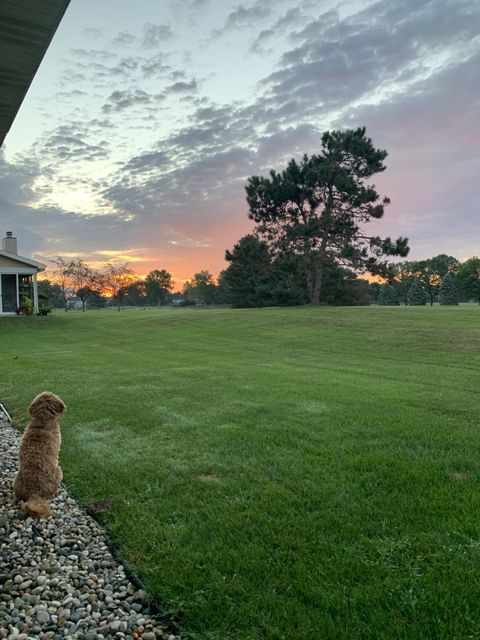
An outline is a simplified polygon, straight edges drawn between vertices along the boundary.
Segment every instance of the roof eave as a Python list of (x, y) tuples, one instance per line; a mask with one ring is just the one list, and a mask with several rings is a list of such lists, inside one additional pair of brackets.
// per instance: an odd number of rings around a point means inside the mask
[(14, 253), (8, 252), (0, 249), (0, 255), (14, 261), (22, 263), (35, 268), (39, 271), (45, 271), (46, 265), (37, 261), (24, 257)]

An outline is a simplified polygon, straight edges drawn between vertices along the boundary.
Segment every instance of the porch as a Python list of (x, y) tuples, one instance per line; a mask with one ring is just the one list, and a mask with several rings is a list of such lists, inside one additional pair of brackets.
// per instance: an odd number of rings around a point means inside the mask
[(38, 312), (38, 302), (37, 279), (36, 273), (31, 275), (19, 273), (4, 273), (0, 272), (0, 315), (15, 315), (17, 309), (20, 309), (22, 302), (27, 298), (32, 300), (35, 314)]
[(7, 232), (0, 251), (0, 316), (15, 315), (25, 301), (30, 299), (33, 304), (33, 312), (37, 314), (39, 310), (37, 281), (37, 274), (45, 268), (43, 264), (17, 254), (17, 243), (11, 232)]

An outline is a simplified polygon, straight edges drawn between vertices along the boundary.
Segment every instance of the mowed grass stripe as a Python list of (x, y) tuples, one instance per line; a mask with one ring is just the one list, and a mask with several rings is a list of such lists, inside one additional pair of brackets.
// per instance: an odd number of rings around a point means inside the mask
[(110, 500), (106, 527), (163, 605), (187, 611), (184, 635), (211, 640), (277, 638), (480, 638), (479, 435), (480, 308), (470, 306), (455, 308), (300, 308), (249, 310), (171, 309), (124, 312), (57, 313), (48, 318), (0, 319), (1, 397), (20, 425), (25, 423), (25, 409), (35, 393), (48, 388), (63, 396), (70, 408), (63, 422), (62, 464), (67, 483), (84, 502)]

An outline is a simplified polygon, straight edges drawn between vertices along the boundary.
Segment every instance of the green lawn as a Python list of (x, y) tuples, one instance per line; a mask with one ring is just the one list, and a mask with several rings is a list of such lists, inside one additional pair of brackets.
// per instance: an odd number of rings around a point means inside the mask
[(163, 605), (186, 612), (184, 636), (212, 640), (449, 639), (480, 638), (480, 307), (464, 306), (453, 308), (303, 308), (248, 310), (187, 309), (58, 313), (46, 318), (0, 319), (0, 398), (19, 425), (25, 424), (27, 404), (43, 389), (57, 392), (70, 406), (63, 423), (62, 464), (67, 485), (83, 502), (112, 501), (106, 516), (107, 527), (123, 553)]

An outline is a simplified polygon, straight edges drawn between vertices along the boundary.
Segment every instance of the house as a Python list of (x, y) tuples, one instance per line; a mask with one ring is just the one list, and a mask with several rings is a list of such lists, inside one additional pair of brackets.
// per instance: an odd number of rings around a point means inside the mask
[(17, 239), (13, 236), (12, 232), (7, 232), (5, 237), (2, 242), (2, 248), (0, 251), (0, 316), (9, 315), (15, 315), (15, 311), (21, 304), (22, 298), (26, 296), (33, 301), (34, 308), (34, 312), (38, 313), (39, 307), (38, 302), (37, 279), (37, 274), (45, 269), (45, 265), (31, 259), (20, 256), (17, 251)]

